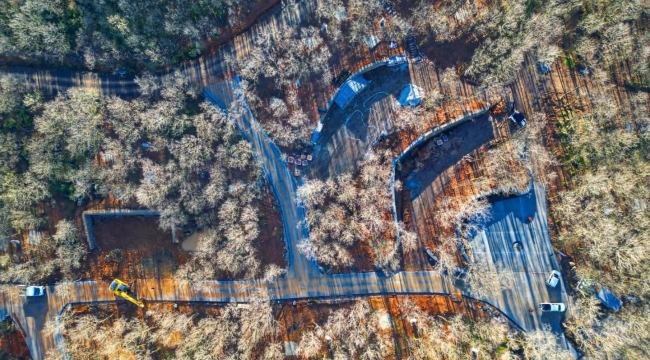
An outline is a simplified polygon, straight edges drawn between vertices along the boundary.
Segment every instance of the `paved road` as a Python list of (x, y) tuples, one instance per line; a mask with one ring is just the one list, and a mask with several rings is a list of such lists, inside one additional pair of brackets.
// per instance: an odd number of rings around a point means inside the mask
[[(263, 162), (267, 178), (281, 206), (287, 244), (289, 270), (286, 277), (271, 282), (251, 281), (228, 282), (210, 281), (192, 285), (152, 279), (136, 281), (134, 288), (138, 297), (151, 301), (247, 302), (256, 297), (268, 295), (272, 299), (295, 299), (319, 297), (342, 297), (379, 294), (449, 294), (457, 291), (472, 297), (461, 284), (431, 272), (403, 272), (388, 278), (378, 273), (364, 273), (326, 276), (321, 274), (315, 265), (298, 252), (297, 245), (307, 237), (306, 229), (300, 225), (305, 216), (304, 210), (295, 203), (296, 182), (289, 173), (278, 149), (263, 132), (245, 106), (243, 113), (233, 119)], [(0, 293), (0, 316), (12, 316), (25, 331), (29, 349), (34, 359), (42, 359), (48, 350), (56, 349), (57, 343), (53, 337), (42, 333), (47, 319), (54, 319), (66, 304), (111, 301), (117, 300), (108, 290), (108, 282), (88, 282), (62, 283), (49, 287), (45, 298), (25, 304), (7, 294)], [(205, 96), (216, 105), (228, 109), (233, 98), (232, 90), (228, 84), (213, 85), (226, 70), (223, 59), (228, 54), (238, 59), (245, 59), (255, 38), (267, 27), (278, 28), (283, 24), (293, 25), (315, 10), (319, 0), (304, 0), (297, 5), (290, 5), (253, 28), (216, 53), (182, 65), (178, 69), (192, 85), (205, 87)], [(137, 95), (137, 87), (133, 80), (89, 73), (26, 69), (12, 69), (11, 73), (16, 74), (46, 92), (58, 92), (77, 85), (99, 91), (105, 94), (128, 97)], [(520, 296), (517, 290), (508, 295), (502, 294), (489, 299), (482, 299), (498, 308), (512, 321), (526, 331), (535, 330), (541, 323), (548, 322), (556, 329), (559, 319), (550, 319), (538, 312), (528, 314), (529, 301)], [(530, 237), (531, 241), (544, 241), (550, 247), (546, 218), (546, 203), (543, 188), (535, 186), (535, 202), (524, 203), (535, 207), (533, 226), (540, 237)], [(545, 274), (529, 272), (526, 279), (537, 286), (544, 280)], [(515, 226), (511, 231), (502, 231), (505, 241), (518, 236), (518, 230)], [(543, 264), (545, 271), (547, 266), (558, 267), (551, 261)], [(563, 300), (566, 295), (562, 287), (560, 296)], [(547, 299), (543, 296), (533, 300), (540, 301)], [(556, 300), (555, 293), (549, 300)], [(522, 288), (529, 285), (519, 284)]]
[[(243, 102), (241, 106), (237, 106), (239, 114), (231, 117), (246, 139), (250, 142), (257, 157), (262, 161), (265, 175), (281, 207), (284, 229), (284, 236), (287, 243), (287, 258), (289, 267), (287, 276), (305, 279), (319, 274), (316, 265), (300, 254), (297, 247), (299, 242), (308, 236), (305, 224), (305, 209), (298, 206), (295, 200), (297, 185), (294, 178), (289, 171), (279, 149), (262, 130), (260, 125), (253, 117), (248, 107)], [(234, 100), (232, 88), (229, 83), (222, 82), (204, 88), (205, 97), (215, 105), (226, 111), (230, 110)], [(240, 81), (235, 77), (235, 82)]]
[[(492, 218), (485, 224), (486, 228), (471, 241), (472, 252), (475, 258), (485, 260), (493, 267), (511, 270), (514, 277), (514, 286), (494, 295), (502, 311), (513, 314), (523, 328), (529, 330), (541, 328), (542, 324), (549, 324), (555, 333), (562, 334), (561, 323), (564, 313), (541, 313), (538, 304), (544, 302), (568, 302), (564, 281), (560, 281), (556, 287), (552, 288), (546, 285), (547, 278), (552, 270), (560, 270), (549, 236), (547, 222), (545, 188), (542, 184), (534, 183), (533, 189), (524, 195), (493, 202), (491, 212)], [(524, 250), (518, 251), (513, 248), (513, 243), (519, 241)], [(533, 314), (527, 311), (532, 308)]]
[[(313, 264), (298, 252), (297, 245), (307, 237), (306, 229), (299, 225), (304, 218), (304, 211), (297, 206), (295, 199), (296, 184), (286, 167), (277, 148), (267, 137), (245, 106), (243, 113), (232, 117), (244, 135), (251, 143), (263, 162), (266, 175), (281, 205), (287, 243), (289, 270), (286, 277), (269, 282), (257, 281), (207, 281), (190, 285), (167, 280), (136, 280), (134, 288), (139, 298), (153, 301), (246, 302), (258, 297), (268, 297), (272, 299), (293, 299), (388, 294), (439, 294), (462, 293), (466, 296), (473, 297), (461, 283), (431, 272), (403, 272), (387, 277), (380, 273), (363, 273), (323, 276)], [(90, 282), (63, 283), (48, 287), (47, 297), (33, 303), (23, 304), (8, 296), (0, 293), (0, 313), (5, 312), (15, 318), (26, 331), (29, 350), (35, 359), (42, 359), (47, 351), (56, 348), (57, 341), (42, 332), (47, 319), (53, 319), (66, 304), (115, 301), (115, 297), (108, 291), (108, 282)], [(532, 193), (504, 206), (495, 219), (494, 226), (522, 214), (532, 214), (534, 219), (531, 226), (537, 236), (529, 236), (529, 241), (538, 242), (549, 259), (552, 255), (546, 220), (546, 203), (543, 187), (536, 185)], [(528, 307), (537, 307), (521, 294), (528, 285), (519, 283), (511, 293), (503, 292), (482, 300), (491, 304), (502, 311), (513, 323), (527, 331), (537, 329), (541, 323), (549, 323), (556, 329), (559, 325), (559, 317), (550, 318), (538, 312), (528, 313)], [(222, 108), (229, 109), (234, 96), (229, 84), (222, 83), (205, 88), (206, 98)], [(526, 281), (536, 285), (543, 284), (546, 275), (541, 272), (527, 272)], [(512, 243), (513, 239), (519, 239), (521, 230), (515, 229), (500, 232), (505, 242)], [(539, 266), (557, 268), (557, 264), (550, 261)], [(533, 301), (557, 300), (543, 296)], [(497, 231), (488, 230), (488, 236)]]
[[(250, 52), (251, 47), (265, 31), (278, 31), (286, 27), (290, 27), (301, 22), (314, 12), (321, 0), (301, 0), (295, 4), (290, 1), (254, 25), (246, 32), (237, 36), (229, 43), (224, 45), (215, 52), (181, 64), (174, 68), (158, 74), (162, 79), (173, 72), (180, 71), (183, 76), (191, 85), (202, 88), (217, 81), (229, 69), (223, 58), (230, 57), (239, 61), (244, 61)], [(83, 87), (91, 90), (95, 90), (105, 95), (113, 95), (123, 97), (136, 97), (140, 91), (132, 76), (119, 77), (115, 75), (99, 74), (90, 72), (11, 67), (0, 70), (1, 72), (15, 75), (46, 93), (55, 93), (67, 90), (72, 87)]]

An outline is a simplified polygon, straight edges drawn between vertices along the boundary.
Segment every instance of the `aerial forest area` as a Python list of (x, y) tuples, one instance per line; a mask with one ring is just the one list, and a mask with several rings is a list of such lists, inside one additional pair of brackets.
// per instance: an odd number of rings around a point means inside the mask
[(411, 359), (650, 359), (650, 103), (650, 1), (646, 0), (130, 0), (0, 0), (0, 359)]

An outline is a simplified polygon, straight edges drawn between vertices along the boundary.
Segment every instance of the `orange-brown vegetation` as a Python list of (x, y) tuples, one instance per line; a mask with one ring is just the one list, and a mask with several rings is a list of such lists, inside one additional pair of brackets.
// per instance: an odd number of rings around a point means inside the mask
[(23, 332), (12, 322), (8, 320), (0, 322), (0, 358), (10, 360), (24, 360), (31, 359)]

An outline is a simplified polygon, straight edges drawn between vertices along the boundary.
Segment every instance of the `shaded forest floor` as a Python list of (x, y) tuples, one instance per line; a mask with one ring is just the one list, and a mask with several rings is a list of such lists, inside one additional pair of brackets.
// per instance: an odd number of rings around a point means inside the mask
[[(368, 298), (371, 308), (380, 314), (387, 314), (380, 318), (381, 331), (391, 332), (396, 346), (395, 358), (407, 358), (409, 351), (408, 341), (414, 337), (414, 328), (404, 311), (404, 304), (412, 303), (432, 317), (447, 317), (461, 315), (473, 320), (489, 320), (497, 322), (507, 321), (496, 310), (488, 305), (468, 299), (455, 299), (450, 296), (435, 295), (431, 296), (374, 296)], [(279, 332), (266, 341), (270, 343), (279, 341), (299, 343), (304, 333), (313, 329), (315, 325), (324, 326), (331, 314), (336, 310), (353, 308), (357, 299), (333, 299), (331, 300), (310, 300), (275, 302), (272, 308)], [(107, 319), (109, 324), (112, 318), (140, 319), (148, 322), (147, 312), (173, 311), (193, 316), (193, 321), (197, 322), (206, 317), (219, 315), (225, 305), (216, 303), (148, 303), (145, 310), (138, 308), (126, 302), (121, 301), (115, 304), (89, 305), (76, 305), (72, 308), (74, 316), (93, 315), (100, 319)], [(163, 359), (171, 353), (162, 347), (159, 352), (155, 353), (153, 359)]]
[[(187, 237), (179, 229), (175, 232), (179, 243), (173, 243), (171, 231), (164, 231), (159, 228), (157, 216), (125, 216), (92, 217), (97, 248), (89, 252), (82, 258), (81, 268), (74, 271), (74, 280), (111, 280), (116, 277), (125, 280), (141, 278), (172, 279), (179, 266), (187, 262), (191, 256), (191, 250), (195, 250), (200, 232), (196, 232)], [(257, 248), (262, 270), (267, 265), (274, 264), (285, 270), (287, 265), (281, 212), (276, 199), (269, 187), (265, 184), (262, 196), (258, 203), (259, 234), (253, 245)], [(80, 241), (83, 247), (88, 248), (82, 217), (83, 212), (88, 210), (107, 211), (118, 209), (142, 209), (136, 202), (122, 204), (110, 196), (104, 199), (97, 199), (77, 205), (74, 201), (56, 195), (52, 200), (39, 207), (41, 216), (48, 221), (40, 231), (45, 236), (51, 236), (56, 230), (53, 225), (62, 219), (72, 219), (82, 235)], [(59, 274), (49, 278), (47, 282), (62, 280)], [(23, 243), (28, 245), (28, 233), (25, 231)], [(238, 279), (228, 274), (224, 274), (224, 279)]]
[[(236, 18), (232, 27), (225, 20), (217, 27), (219, 36), (214, 39), (209, 38), (204, 40), (202, 46), (202, 50), (199, 55), (184, 60), (174, 66), (181, 64), (186, 61), (192, 60), (205, 55), (216, 52), (221, 46), (229, 42), (237, 36), (247, 31), (259, 21), (270, 13), (281, 10), (281, 0), (252, 0), (254, 1), (241, 2), (241, 6), (239, 13), (235, 14)], [(83, 60), (83, 58), (75, 54), (69, 54), (53, 62), (34, 59), (27, 59), (17, 56), (0, 55), (0, 66), (37, 67), (41, 67), (46, 66), (52, 69), (84, 70), (88, 70)], [(115, 68), (106, 68), (98, 67), (93, 69), (94, 72), (105, 73), (111, 73), (115, 71)], [(177, 46), (187, 45), (180, 42)], [(130, 64), (121, 64), (121, 66), (130, 66)], [(144, 67), (138, 70), (146, 70)]]
[(25, 338), (23, 334), (15, 323), (8, 320), (0, 322), (0, 359), (17, 360), (24, 360), (31, 359)]

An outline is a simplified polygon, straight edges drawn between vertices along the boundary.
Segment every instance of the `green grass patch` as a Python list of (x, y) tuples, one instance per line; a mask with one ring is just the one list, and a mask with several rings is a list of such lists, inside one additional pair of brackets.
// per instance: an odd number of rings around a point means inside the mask
[(572, 70), (575, 69), (576, 65), (576, 64), (572, 56), (570, 55), (566, 55), (564, 58), (564, 62), (567, 67)]
[(529, 17), (544, 3), (540, 0), (527, 0), (526, 3), (526, 13), (527, 17)]

